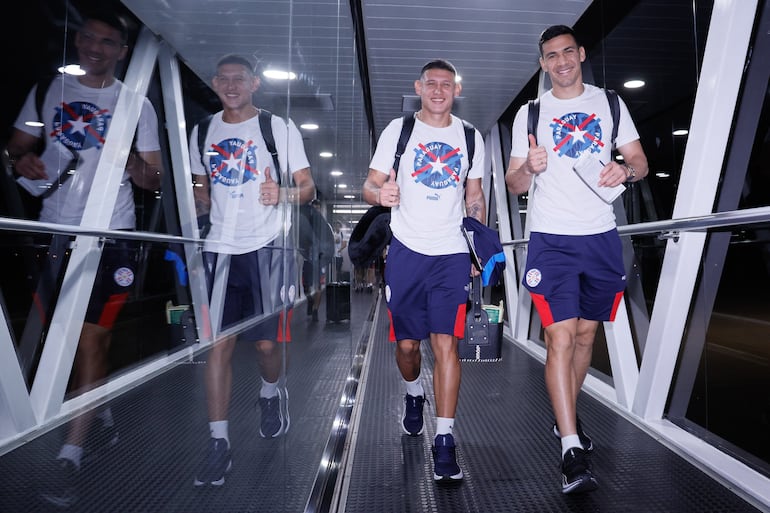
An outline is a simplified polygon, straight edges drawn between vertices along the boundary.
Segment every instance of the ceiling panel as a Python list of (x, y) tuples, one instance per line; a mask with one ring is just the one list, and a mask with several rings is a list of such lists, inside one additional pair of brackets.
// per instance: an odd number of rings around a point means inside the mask
[[(298, 122), (314, 121), (323, 127), (316, 133), (306, 133), (306, 145), (323, 198), (335, 198), (335, 184), (348, 183), (348, 190), (358, 194), (366, 176), (372, 137), (366, 115), (354, 45), (355, 37), (348, 2), (241, 0), (224, 1), (196, 0), (127, 0), (123, 1), (142, 22), (171, 45), (189, 68), (207, 84), (219, 56), (232, 52), (255, 56), (264, 67), (290, 68), (301, 75), (288, 91), (286, 84), (263, 81), (262, 91), (257, 94), (257, 104)], [(490, 129), (525, 84), (531, 79), (537, 68), (537, 38), (543, 27), (555, 23), (573, 24), (591, 1), (481, 0), (477, 2), (426, 0), (416, 4), (407, 0), (381, 1), (361, 0), (373, 118), (372, 127), (375, 138), (390, 120), (401, 115), (403, 106), (413, 107), (414, 102), (404, 102), (404, 96), (414, 95), (413, 83), (425, 61), (443, 57), (453, 62), (463, 77), (463, 96), (456, 111), (483, 131)], [(323, 148), (335, 152), (335, 158), (325, 161), (316, 156)], [(332, 169), (343, 170), (344, 176), (335, 180), (328, 176)]]

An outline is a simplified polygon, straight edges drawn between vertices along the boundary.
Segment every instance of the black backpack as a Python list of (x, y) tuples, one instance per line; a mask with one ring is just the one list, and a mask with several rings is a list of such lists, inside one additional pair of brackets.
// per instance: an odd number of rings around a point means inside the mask
[[(352, 263), (356, 266), (366, 267), (372, 264), (383, 252), (385, 248), (390, 242), (392, 235), (390, 228), (390, 207), (377, 206), (371, 206), (361, 218), (352, 232), (348, 244), (348, 254)], [(403, 154), (414, 127), (415, 121), (414, 114), (403, 115), (403, 124), (395, 152), (393, 168), (397, 174), (400, 162), (400, 158)], [(475, 150), (475, 127), (463, 119), (469, 165), (468, 172), (471, 168)]]
[[(616, 139), (618, 131), (619, 118), (620, 114), (618, 95), (613, 89), (604, 89), (606, 95), (609, 103), (613, 124), (611, 139), (611, 150), (615, 148)], [(540, 105), (540, 98), (529, 100), (528, 106), (527, 133), (534, 135), (537, 139), (537, 129), (539, 117)]]

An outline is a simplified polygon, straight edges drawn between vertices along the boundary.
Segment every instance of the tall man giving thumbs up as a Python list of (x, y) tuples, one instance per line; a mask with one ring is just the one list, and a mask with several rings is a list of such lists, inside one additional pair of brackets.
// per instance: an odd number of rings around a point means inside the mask
[(540, 97), (540, 114), (536, 137), (527, 133), (528, 109), (526, 103), (517, 113), (512, 128), (512, 148), (506, 178), (508, 190), (516, 195), (526, 192), (534, 181), (531, 212), (528, 220), (531, 230), (523, 283), (530, 292), (544, 329), (546, 349), (545, 380), (555, 418), (551, 431), (561, 440), (562, 493), (576, 493), (594, 490), (598, 485), (587, 454), (593, 450), (593, 443), (583, 430), (576, 409), (577, 398), (591, 362), (594, 339), (600, 321), (613, 321), (625, 287), (625, 272), (613, 208), (579, 178), (573, 169), (577, 160), (590, 159), (599, 169), (598, 189), (638, 181), (648, 174), (648, 164), (626, 104), (619, 98), (616, 145), (626, 164), (620, 165), (612, 159), (613, 118), (607, 95), (599, 87), (583, 83), (581, 64), (587, 56), (569, 26), (557, 25), (544, 30), (539, 41), (541, 69), (549, 75), (553, 87)]
[(462, 218), (467, 214), (485, 223), (485, 202), (482, 185), (484, 171), (484, 146), (481, 134), (474, 128), (475, 152), (473, 163), (469, 162), (462, 120), (451, 114), (454, 99), (461, 91), (454, 66), (446, 60), (434, 60), (424, 65), (414, 87), (421, 100), (421, 108), (415, 115), (415, 124), (398, 169), (391, 169), (404, 118), (392, 120), (380, 136), (363, 189), (363, 198), (370, 204), (391, 207), (391, 241), (385, 270), (386, 296), (392, 324), (390, 332), (392, 342), (396, 342), (396, 362), (404, 381), (406, 390), (400, 423), (407, 435), (418, 436), (424, 431), (423, 406), (426, 399), (420, 376), (421, 364), (420, 344), (423, 339), (429, 339), (435, 359), (433, 382), (437, 419), (433, 451), (435, 480), (445, 482), (460, 481), (464, 474), (457, 462), (453, 429), (461, 378), (456, 340), (464, 335), (465, 311), (471, 272), (471, 263), (466, 242), (461, 231)]
[[(315, 187), (299, 131), (292, 122), (271, 115), (265, 128), (260, 122), (260, 116), (269, 115), (253, 105), (253, 94), (261, 84), (253, 64), (243, 56), (229, 55), (219, 60), (212, 85), (224, 108), (212, 116), (207, 128), (203, 145), (198, 144), (199, 125), (193, 129), (190, 142), (191, 167), (195, 177), (194, 194), (198, 219), (208, 217), (211, 227), (205, 242), (203, 255), (211, 294), (213, 279), (218, 272), (227, 272), (227, 282), (223, 305), (211, 305), (222, 312), (221, 326), (224, 330), (250, 318), (265, 316), (262, 322), (217, 341), (208, 354), (205, 372), (206, 400), (209, 422), (209, 440), (201, 451), (203, 458), (194, 479), (194, 486), (222, 485), (231, 466), (231, 450), (229, 432), (229, 409), (232, 379), (231, 359), (237, 340), (255, 344), (262, 378), (259, 396), (259, 435), (264, 438), (278, 437), (289, 429), (288, 395), (279, 383), (283, 354), (276, 342), (288, 342), (283, 310), (292, 306), (295, 294), (290, 285), (296, 283), (295, 258), (284, 254), (286, 243), (283, 239), (283, 213), (280, 207), (288, 203), (307, 203), (315, 196)], [(271, 138), (263, 131), (269, 126), (275, 141), (280, 167), (289, 171), (293, 184), (279, 186), (276, 166), (265, 141)]]

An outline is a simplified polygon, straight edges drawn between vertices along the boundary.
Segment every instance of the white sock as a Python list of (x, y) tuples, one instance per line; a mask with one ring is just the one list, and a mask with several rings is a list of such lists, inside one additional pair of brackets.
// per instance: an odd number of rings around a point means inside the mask
[(454, 418), (438, 417), (437, 418), (436, 435), (453, 434)]
[(570, 448), (578, 448), (582, 449), (583, 448), (578, 435), (574, 434), (575, 435), (568, 435), (561, 438), (562, 450), (562, 458)]
[(425, 396), (424, 388), (422, 386), (420, 377), (419, 377), (413, 381), (408, 381), (404, 379), (404, 382), (406, 386), (406, 393), (414, 397), (421, 396)]
[(272, 383), (268, 382), (262, 378), (262, 385), (260, 391), (260, 397), (265, 398), (270, 398), (274, 397), (278, 395), (278, 382)]
[(64, 444), (61, 448), (57, 459), (67, 459), (73, 462), (78, 470), (79, 468), (80, 470), (83, 451), (81, 447), (75, 445), (69, 444)]
[(230, 444), (228, 430), (229, 424), (229, 420), (223, 420), (221, 421), (217, 421), (209, 422), (210, 434), (212, 438), (219, 439), (224, 439), (228, 442), (228, 448)]

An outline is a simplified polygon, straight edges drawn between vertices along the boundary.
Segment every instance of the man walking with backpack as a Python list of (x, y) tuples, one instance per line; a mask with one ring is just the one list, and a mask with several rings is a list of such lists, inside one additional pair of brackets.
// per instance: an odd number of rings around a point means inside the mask
[(434, 479), (441, 482), (457, 482), (463, 478), (463, 472), (457, 462), (453, 429), (461, 378), (461, 371), (456, 340), (463, 337), (469, 277), (473, 272), (466, 242), (461, 231), (462, 218), (467, 215), (484, 222), (486, 209), (482, 185), (484, 169), (484, 144), (480, 133), (473, 128), (475, 154), (471, 163), (464, 122), (451, 113), (454, 99), (461, 91), (454, 66), (446, 60), (434, 60), (424, 65), (414, 87), (421, 100), (421, 107), (414, 117), (414, 127), (402, 157), (394, 167), (393, 159), (405, 119), (392, 120), (380, 136), (363, 189), (363, 197), (367, 203), (391, 208), (390, 226), (392, 234), (385, 271), (385, 294), (391, 318), (390, 340), (396, 343), (396, 362), (405, 384), (404, 408), (401, 424), (407, 435), (418, 436), (424, 431), (423, 410), (426, 394), (420, 379), (421, 361), (420, 345), (423, 339), (429, 339), (435, 361), (433, 380), (436, 414), (436, 434), (433, 445)]
[[(283, 235), (284, 215), (281, 209), (308, 202), (315, 196), (315, 187), (299, 130), (294, 125), (253, 105), (253, 95), (261, 84), (253, 64), (241, 55), (226, 55), (218, 63), (212, 85), (224, 109), (193, 129), (190, 141), (191, 168), (195, 178), (194, 197), (200, 225), (210, 225), (204, 248), (204, 262), (211, 291), (216, 273), (227, 272), (227, 285), (223, 300), (221, 326), (225, 329), (249, 318), (263, 315), (267, 316), (262, 322), (236, 334), (228, 335), (214, 344), (207, 357), (205, 379), (210, 438), (200, 467), (194, 479), (194, 486), (222, 486), (232, 465), (229, 432), (229, 409), (232, 380), (232, 360), (236, 340), (254, 343), (262, 382), (257, 402), (260, 412), (259, 435), (270, 440), (287, 432), (289, 424), (286, 390), (278, 384), (283, 363), (281, 349), (277, 342), (288, 342), (288, 315), (284, 318), (283, 309), (292, 307), (296, 292), (291, 286), (297, 280), (293, 254), (286, 256), (285, 251), (292, 251)], [(287, 169), (293, 183), (280, 185), (282, 167)], [(202, 151), (198, 145), (199, 131), (204, 141)]]
[[(527, 192), (534, 179), (530, 219), (531, 233), (523, 282), (530, 292), (545, 331), (546, 350), (545, 379), (556, 421), (552, 429), (561, 440), (563, 494), (594, 490), (598, 485), (592, 472), (588, 455), (593, 449), (593, 443), (583, 430), (576, 411), (577, 397), (591, 362), (592, 349), (599, 321), (613, 321), (626, 284), (620, 237), (617, 231), (612, 205), (601, 198), (602, 190), (643, 179), (648, 173), (648, 165), (635, 127), (625, 104), (620, 100), (616, 150), (625, 158), (623, 166), (612, 159), (612, 109), (604, 90), (582, 82), (581, 64), (585, 59), (585, 49), (579, 45), (571, 28), (558, 24), (545, 30), (539, 41), (541, 69), (551, 77), (552, 89), (541, 96), (536, 134), (527, 134), (528, 106), (520, 107), (512, 127), (512, 147), (506, 182), (509, 191), (515, 194)], [(581, 163), (588, 159), (600, 171), (597, 182), (584, 183), (573, 169), (580, 158)]]

